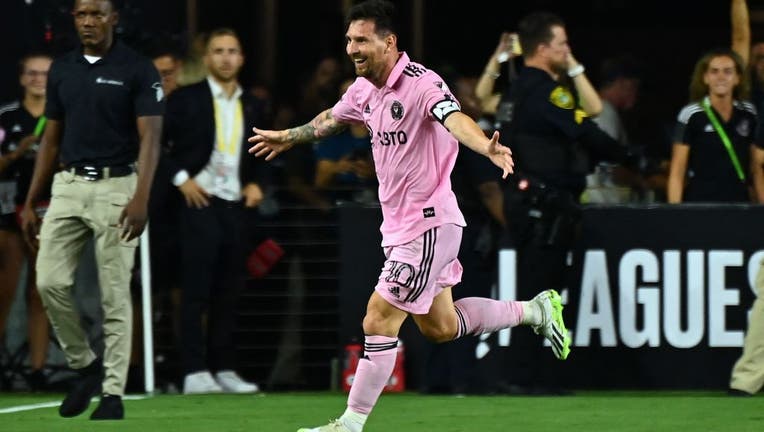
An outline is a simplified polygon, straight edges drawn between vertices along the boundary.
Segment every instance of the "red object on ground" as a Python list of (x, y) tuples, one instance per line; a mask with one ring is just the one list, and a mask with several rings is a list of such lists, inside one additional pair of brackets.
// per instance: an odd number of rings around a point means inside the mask
[(284, 251), (282, 247), (273, 240), (269, 238), (260, 243), (250, 254), (247, 260), (247, 269), (250, 275), (254, 278), (262, 278), (273, 268), (284, 255)]
[[(341, 386), (344, 392), (349, 392), (353, 382), (358, 364), (363, 355), (363, 348), (361, 344), (353, 342), (345, 346), (345, 355)], [(397, 347), (397, 352), (396, 359), (393, 370), (389, 379), (382, 392), (401, 392), (405, 391), (405, 370), (404, 365), (405, 361), (404, 346), (400, 340)]]

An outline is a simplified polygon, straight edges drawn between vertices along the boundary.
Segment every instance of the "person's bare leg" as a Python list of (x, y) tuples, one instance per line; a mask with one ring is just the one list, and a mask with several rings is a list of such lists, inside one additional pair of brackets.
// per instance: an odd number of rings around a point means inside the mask
[(458, 331), (458, 316), (456, 312), (452, 296), (452, 287), (446, 287), (435, 297), (428, 313), (421, 315), (411, 315), (423, 335), (433, 342), (445, 342), (455, 339)]
[(348, 398), (347, 409), (338, 420), (351, 432), (359, 432), (363, 429), (366, 419), (376, 403), (393, 370), (397, 354), (398, 332), (408, 313), (392, 306), (375, 291), (371, 296), (367, 305), (367, 312), (363, 322), (363, 327), (365, 336), (364, 355), (358, 365)]

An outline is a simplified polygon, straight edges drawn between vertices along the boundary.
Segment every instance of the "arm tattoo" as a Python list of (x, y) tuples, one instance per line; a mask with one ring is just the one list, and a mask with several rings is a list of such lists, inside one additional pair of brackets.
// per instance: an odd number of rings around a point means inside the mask
[(293, 128), (288, 130), (288, 141), (297, 143), (313, 141), (317, 139), (324, 138), (328, 136), (335, 135), (346, 129), (347, 125), (339, 122), (334, 119), (331, 113), (331, 109), (327, 109), (318, 115), (310, 122), (301, 126)]

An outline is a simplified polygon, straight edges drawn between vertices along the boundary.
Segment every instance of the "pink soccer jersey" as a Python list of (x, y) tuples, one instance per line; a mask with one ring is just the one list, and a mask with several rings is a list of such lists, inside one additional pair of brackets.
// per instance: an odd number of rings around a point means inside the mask
[(393, 246), (407, 243), (434, 227), (450, 223), (462, 226), (466, 225), (451, 187), (450, 177), (458, 152), (458, 142), (442, 124), (448, 115), (461, 109), (443, 80), (437, 74), (410, 60), (404, 51), (382, 89), (378, 88), (364, 78), (357, 78), (331, 112), (336, 120), (348, 122), (363, 122), (371, 133), (372, 149), (379, 185), (379, 197), (383, 214), (383, 221), (380, 229), (383, 237), (382, 246)]

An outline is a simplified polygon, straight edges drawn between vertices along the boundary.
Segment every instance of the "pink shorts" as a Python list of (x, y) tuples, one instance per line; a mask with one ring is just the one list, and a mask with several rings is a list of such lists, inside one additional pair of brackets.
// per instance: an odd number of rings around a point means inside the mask
[(453, 286), (461, 281), (462, 267), (457, 258), (462, 235), (462, 227), (452, 224), (447, 224), (429, 230), (409, 243), (384, 248), (386, 260), (375, 289), (384, 299), (397, 308), (416, 315), (428, 313), (434, 298), (446, 287)]

